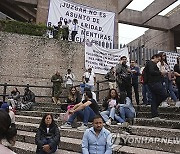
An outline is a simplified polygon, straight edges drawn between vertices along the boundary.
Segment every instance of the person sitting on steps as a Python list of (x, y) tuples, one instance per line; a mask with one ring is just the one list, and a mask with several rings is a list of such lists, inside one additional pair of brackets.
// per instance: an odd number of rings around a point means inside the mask
[(86, 91), (88, 92), (85, 92), (85, 99), (84, 101), (79, 103), (72, 108), (69, 112), (71, 114), (69, 118), (65, 124), (60, 127), (63, 129), (72, 128), (72, 126), (71, 126), (74, 120), (77, 116), (81, 117), (83, 119), (83, 123), (82, 126), (81, 126), (76, 129), (80, 130), (84, 130), (88, 128), (87, 123), (88, 125), (88, 122), (93, 120), (94, 116), (99, 114), (99, 108), (97, 102), (93, 99), (92, 98), (92, 93), (90, 91)]

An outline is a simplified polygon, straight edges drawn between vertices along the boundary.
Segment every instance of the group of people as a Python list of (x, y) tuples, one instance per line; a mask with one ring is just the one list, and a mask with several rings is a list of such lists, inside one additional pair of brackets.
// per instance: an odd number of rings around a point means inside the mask
[[(167, 103), (167, 99), (169, 96), (173, 100), (176, 107), (180, 107), (180, 97), (179, 99), (180, 93), (179, 95), (180, 89), (180, 81), (179, 83), (180, 78), (179, 59), (180, 57), (177, 58), (177, 63), (174, 67), (174, 70), (171, 70), (170, 67), (167, 62), (166, 55), (164, 52), (162, 52), (152, 56), (151, 60), (147, 61), (144, 67), (140, 70), (140, 69), (137, 65), (134, 60), (130, 60), (130, 66), (131, 67), (127, 66), (127, 57), (123, 56), (121, 57), (119, 63), (115, 66), (117, 67), (112, 67), (109, 72), (105, 75), (105, 77), (109, 82), (109, 88), (113, 88), (117, 86), (120, 93), (125, 92), (132, 102), (132, 87), (133, 87), (135, 95), (136, 104), (140, 106), (139, 95), (139, 83), (140, 83), (142, 84), (142, 94), (143, 98), (142, 101), (142, 105), (151, 105), (152, 118), (159, 119), (157, 109), (160, 103), (162, 107), (167, 107), (171, 105)], [(140, 78), (140, 82), (139, 81), (139, 77)]]
[[(73, 21), (67, 21), (65, 18), (63, 22), (62, 20), (59, 21), (57, 26), (53, 26), (53, 30), (50, 32), (53, 34), (53, 38), (59, 39), (59, 40), (63, 39), (61, 40), (65, 40), (69, 41), (67, 40), (75, 41), (75, 37), (78, 32), (79, 27), (78, 25), (78, 21), (77, 19), (73, 19)], [(52, 26), (49, 22), (48, 26), (50, 27)]]

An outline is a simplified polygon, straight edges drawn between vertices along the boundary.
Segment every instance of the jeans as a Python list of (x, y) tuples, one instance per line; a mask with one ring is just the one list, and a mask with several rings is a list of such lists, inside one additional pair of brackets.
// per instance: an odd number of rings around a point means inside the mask
[(110, 118), (114, 120), (115, 112), (115, 108), (114, 107), (112, 108), (107, 109), (109, 110), (103, 111), (100, 113), (105, 122), (107, 122), (109, 119)]
[(119, 115), (115, 114), (115, 118), (118, 122), (123, 123), (127, 120), (125, 119), (132, 119), (136, 116), (135, 115), (129, 108), (125, 107), (120, 107), (119, 110)]
[(143, 104), (151, 104), (152, 100), (152, 96), (148, 86), (147, 84), (142, 84), (142, 92), (143, 100), (142, 98)]
[(162, 84), (161, 82), (155, 82), (157, 83), (152, 83), (148, 84), (148, 86), (150, 90), (152, 95), (152, 100), (151, 109), (152, 119), (153, 117), (157, 117), (159, 116), (158, 114), (158, 110), (157, 110), (159, 106), (161, 103), (162, 102), (168, 97), (167, 92), (165, 88)]
[(88, 123), (88, 121), (92, 121), (95, 115), (96, 115), (92, 109), (88, 106), (83, 109), (85, 110), (82, 110), (78, 111), (71, 115), (70, 116), (67, 122), (70, 124), (72, 124), (75, 118), (78, 116), (83, 119), (83, 122), (86, 126)]
[(91, 85), (85, 84), (85, 87), (87, 87), (92, 91), (94, 91), (94, 85)]
[[(120, 93), (122, 92), (126, 92), (127, 93), (127, 97), (129, 97), (132, 101), (132, 88), (131, 81), (122, 81), (122, 83), (120, 84), (118, 84), (118, 86)], [(131, 79), (130, 78), (130, 80), (131, 80)]]
[(169, 88), (170, 97), (174, 100), (172, 101), (177, 102), (178, 100), (178, 99), (174, 91), (173, 90), (173, 85), (172, 81), (169, 81), (168, 90)]
[[(42, 140), (43, 144), (43, 145), (50, 144), (51, 143), (51, 139), (45, 139), (45, 138)], [(38, 150), (37, 154), (47, 154), (45, 151), (43, 151), (42, 147), (39, 148), (38, 146)], [(51, 147), (50, 153), (47, 153), (49, 154), (54, 153), (57, 149), (57, 145), (53, 147)]]
[(139, 105), (139, 93), (138, 89), (139, 85), (138, 87), (138, 82), (134, 82), (133, 81), (132, 86), (134, 89), (135, 97), (137, 105)]

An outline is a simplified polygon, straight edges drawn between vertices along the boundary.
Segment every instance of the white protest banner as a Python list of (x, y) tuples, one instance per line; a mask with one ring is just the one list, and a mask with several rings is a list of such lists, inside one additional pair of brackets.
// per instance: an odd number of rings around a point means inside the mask
[(167, 55), (166, 56), (167, 62), (170, 67), (171, 70), (174, 70), (174, 66), (177, 62), (177, 58), (180, 54), (179, 53), (171, 52), (162, 51), (158, 51), (158, 53), (163, 52)]
[(72, 23), (73, 19), (77, 19), (78, 21), (79, 28), (78, 29), (78, 33), (76, 36), (75, 41), (78, 42), (86, 42), (83, 40), (87, 40), (98, 45), (102, 47), (109, 48), (113, 48), (114, 23), (115, 13), (111, 12), (104, 11), (86, 6), (71, 2), (72, 1), (62, 0), (50, 0), (50, 5), (49, 10), (48, 21), (47, 25), (53, 25), (57, 26), (59, 21), (62, 21), (64, 24), (64, 20), (66, 20), (69, 22), (69, 26), (72, 27)]
[(106, 74), (113, 65), (115, 67), (119, 60), (121, 56), (126, 56), (129, 61), (129, 59), (128, 48), (114, 49), (106, 49), (90, 43), (86, 43), (85, 48), (85, 65), (86, 69), (91, 68), (93, 68), (93, 72), (96, 73), (102, 74)]

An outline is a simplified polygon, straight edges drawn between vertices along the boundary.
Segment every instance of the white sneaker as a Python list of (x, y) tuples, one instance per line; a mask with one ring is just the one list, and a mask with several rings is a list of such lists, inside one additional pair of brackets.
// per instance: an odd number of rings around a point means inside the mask
[(59, 128), (64, 129), (72, 129), (72, 126), (70, 124), (66, 123)]
[(162, 102), (161, 107), (169, 107), (170, 105), (166, 102)]
[(125, 123), (118, 123), (116, 124), (122, 127), (128, 127), (129, 125), (129, 123), (127, 122), (123, 122)]
[(110, 126), (111, 124), (111, 120), (109, 119), (106, 123), (106, 125)]
[(177, 101), (175, 105), (175, 107), (180, 107), (180, 101)]
[(77, 131), (78, 130), (84, 131), (89, 127), (83, 124), (79, 127), (77, 127)]

